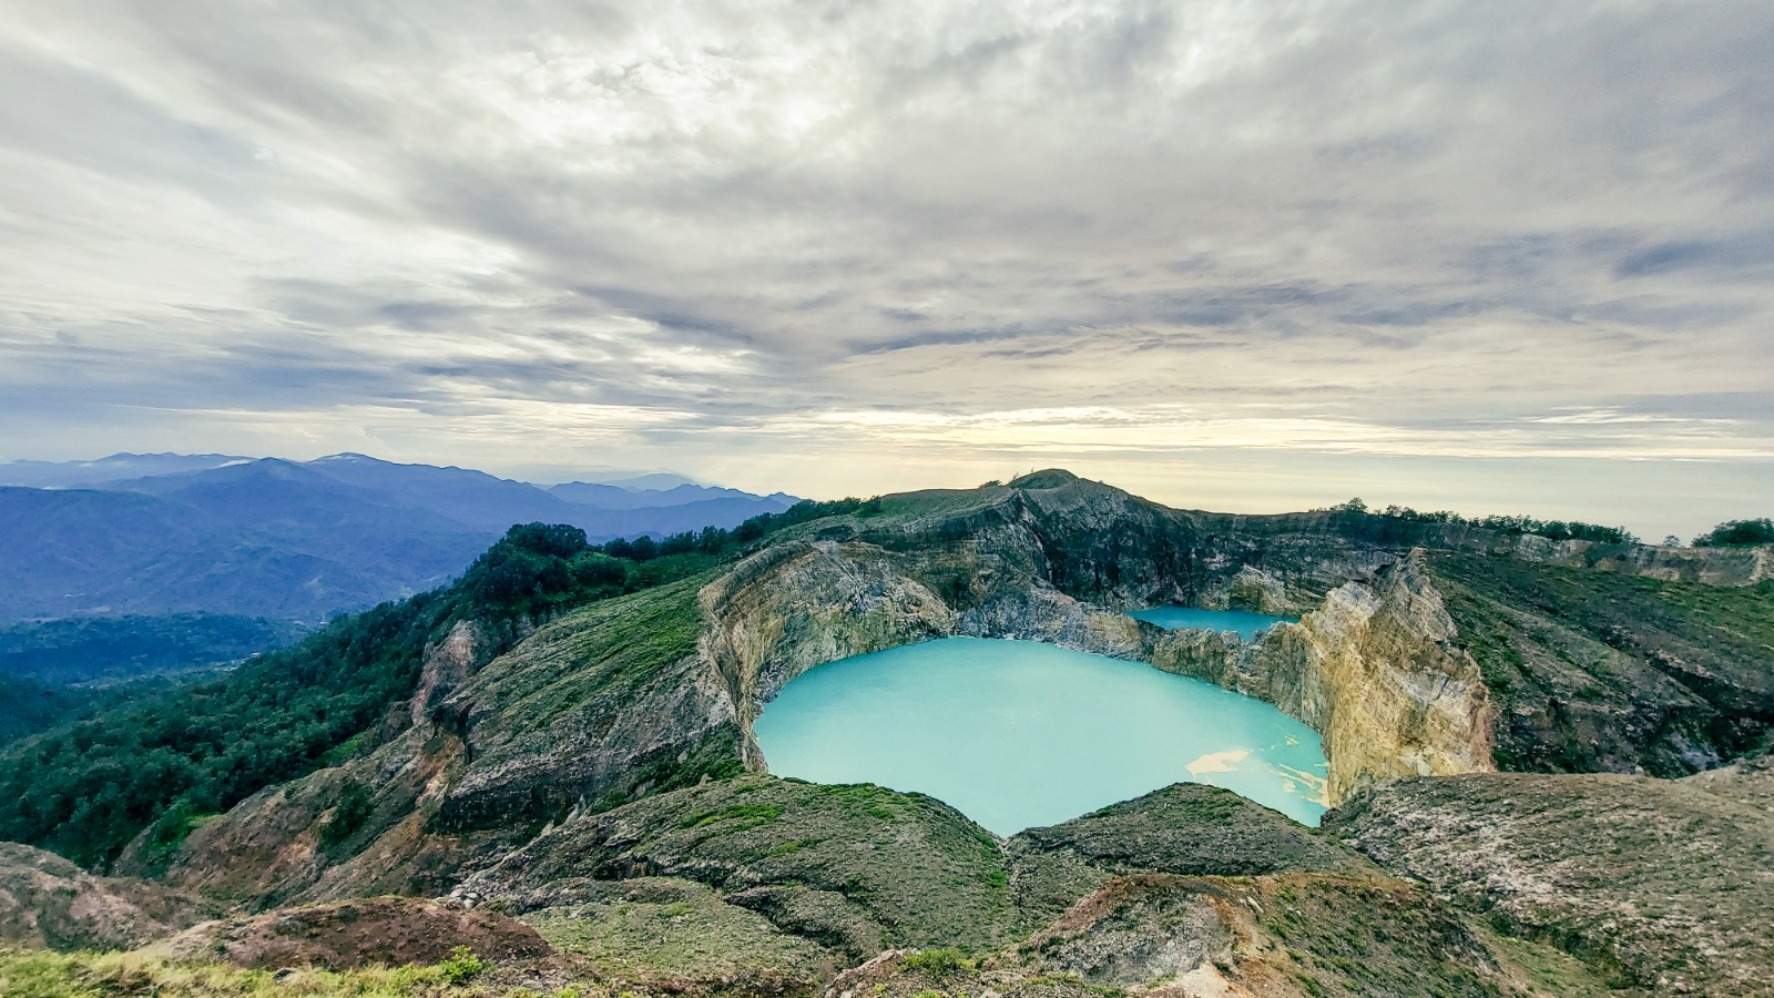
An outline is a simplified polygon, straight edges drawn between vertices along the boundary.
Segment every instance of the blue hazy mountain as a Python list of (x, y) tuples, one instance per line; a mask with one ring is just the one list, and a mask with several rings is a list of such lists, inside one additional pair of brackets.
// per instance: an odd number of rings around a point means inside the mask
[(90, 486), (119, 480), (176, 474), (210, 469), (251, 460), (243, 457), (217, 454), (185, 455), (168, 453), (152, 454), (117, 453), (97, 460), (60, 462), (28, 461), (0, 462), (0, 486), (20, 486), (40, 488), (64, 488)]
[[(761, 497), (740, 490), (689, 483), (682, 483), (663, 489), (618, 486), (606, 483), (576, 482), (551, 486), (549, 493), (568, 502), (611, 510), (658, 508), (717, 500), (733, 500), (754, 501)], [(761, 498), (779, 503), (784, 508), (799, 500), (779, 492)]]
[[(355, 453), (304, 462), (215, 456), (129, 455), (51, 467), (39, 461), (0, 465), (0, 482), (27, 478), (58, 487), (0, 487), (0, 621), (91, 615), (207, 613), (313, 622), (447, 582), (515, 522), (573, 523), (595, 540), (734, 526), (756, 515), (781, 511), (798, 500), (783, 494), (765, 496), (680, 482), (662, 491), (576, 484), (552, 489), (461, 468), (391, 463)], [(124, 472), (147, 467), (177, 471), (79, 482), (98, 468)]]
[(700, 483), (686, 476), (669, 472), (635, 473), (618, 473), (587, 477), (588, 481), (637, 490), (659, 491), (668, 489), (681, 485), (699, 485)]

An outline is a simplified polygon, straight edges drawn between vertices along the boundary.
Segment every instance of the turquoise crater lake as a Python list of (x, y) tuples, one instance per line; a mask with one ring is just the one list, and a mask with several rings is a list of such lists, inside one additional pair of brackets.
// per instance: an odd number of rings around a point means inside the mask
[(936, 796), (999, 835), (1060, 822), (1183, 780), (1223, 786), (1307, 824), (1317, 824), (1325, 808), (1321, 802), (1326, 766), (1319, 734), (1264, 702), (1148, 666), (1032, 642), (950, 637), (822, 665), (789, 682), (754, 724), (771, 773), (823, 783), (865, 782)]
[(1256, 635), (1277, 623), (1299, 621), (1296, 617), (1277, 616), (1239, 610), (1210, 610), (1178, 606), (1163, 606), (1132, 612), (1128, 616), (1152, 623), (1167, 630), (1198, 629), (1236, 633), (1246, 640), (1253, 640)]

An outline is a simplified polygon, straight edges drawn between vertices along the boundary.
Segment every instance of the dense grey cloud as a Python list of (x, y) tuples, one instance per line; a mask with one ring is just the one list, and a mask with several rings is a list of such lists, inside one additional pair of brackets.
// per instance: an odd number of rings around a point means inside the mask
[[(1737, 498), (1774, 490), (1774, 88), (1767, 85), (1774, 12), (1767, 4), (1274, 2), (698, 3), (38, 3), (0, 1), (0, 406), (9, 457), (66, 457), (128, 447), (311, 454), (346, 449), (515, 470), (592, 465), (670, 466), (743, 484), (824, 494), (973, 479), (1062, 462), (1178, 502), (1286, 505), (1372, 482), (1405, 501), (1444, 501), (1457, 483), (1514, 481), (1495, 501), (1545, 500), (1556, 463), (1587, 462), (1588, 502), (1617, 490)], [(1647, 523), (1665, 512), (1626, 503), (1618, 513)]]

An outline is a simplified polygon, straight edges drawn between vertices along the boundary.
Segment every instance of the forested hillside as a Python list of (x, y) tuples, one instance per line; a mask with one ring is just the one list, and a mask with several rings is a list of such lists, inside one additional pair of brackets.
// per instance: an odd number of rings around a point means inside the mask
[(87, 719), (0, 749), (0, 839), (43, 846), (86, 864), (104, 865), (142, 829), (154, 824), (156, 840), (170, 846), (204, 817), (226, 809), (263, 786), (295, 777), (362, 748), (390, 706), (412, 694), (427, 647), (442, 640), (458, 621), (470, 621), (491, 640), (490, 655), (509, 647), (535, 626), (564, 610), (687, 577), (732, 557), (744, 546), (783, 526), (861, 504), (801, 502), (784, 513), (757, 517), (730, 531), (712, 528), (662, 539), (619, 540), (594, 548), (576, 526), (532, 524), (514, 527), (450, 586), (340, 619), (288, 649), (257, 658), (214, 680), (163, 690), (124, 704), (88, 703), (70, 694), (41, 708)]

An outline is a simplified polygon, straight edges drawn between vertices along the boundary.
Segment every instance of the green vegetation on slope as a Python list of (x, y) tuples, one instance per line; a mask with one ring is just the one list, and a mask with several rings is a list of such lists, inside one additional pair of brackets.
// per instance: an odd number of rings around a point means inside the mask
[(1373, 868), (1364, 860), (1331, 837), (1226, 789), (1202, 784), (1177, 783), (1131, 801), (1121, 802), (1056, 826), (1028, 829), (1010, 840), (1019, 850), (1029, 854), (1063, 852), (1117, 875), (1140, 872), (1194, 875), (1253, 875), (1295, 871), (1367, 873)]
[(0, 758), (0, 837), (50, 848), (86, 865), (113, 857), (143, 827), (160, 819), (165, 830), (181, 829), (191, 815), (222, 810), (266, 784), (295, 777), (317, 766), (327, 750), (369, 725), (414, 682), (425, 643), (450, 612), (438, 594), (428, 594), (403, 604), (389, 604), (338, 622), (294, 649), (262, 658), (218, 680), (146, 700), (12, 746)]
[(440, 639), (457, 620), (473, 619), (503, 647), (516, 642), (519, 620), (532, 620), (702, 566), (701, 559), (661, 559), (631, 580), (627, 565), (590, 550), (576, 527), (518, 526), (477, 560), (454, 586), (338, 620), (290, 649), (255, 659), (219, 679), (155, 695), (10, 746), (0, 753), (0, 838), (43, 846), (88, 865), (105, 863), (149, 824), (167, 848), (190, 829), (194, 817), (224, 810), (266, 785), (297, 777), (326, 763), (330, 751), (377, 722), (392, 704), (411, 694), (428, 645)]
[(686, 694), (697, 680), (684, 669), (696, 650), (702, 624), (696, 591), (713, 576), (708, 572), (642, 592), (589, 606), (543, 630), (478, 672), (464, 698), (473, 702), (474, 717), (458, 719), (474, 755), (467, 774), (449, 792), (436, 819), (438, 827), (454, 831), (555, 821), (583, 802), (600, 809), (616, 806), (642, 793), (694, 784), (705, 776), (726, 777), (740, 772), (739, 731), (731, 722), (707, 731), (707, 708)]
[(1461, 641), (1479, 664), (1497, 710), (1495, 757), (1501, 769), (1576, 772), (1644, 770), (1665, 777), (1683, 776), (1745, 753), (1762, 742), (1774, 721), (1774, 580), (1743, 587), (1712, 586), (1600, 571), (1556, 567), (1507, 558), (1436, 552), (1429, 560)]
[[(318, 968), (278, 970), (242, 970), (218, 962), (173, 960), (129, 953), (54, 953), (37, 950), (0, 949), (0, 993), (21, 998), (107, 998), (118, 995), (151, 995), (169, 998), (330, 998), (433, 998), (446, 995), (489, 996), (509, 993), (509, 989), (475, 980), (482, 972), (467, 973), (468, 959), (480, 963), (471, 953), (439, 964), (390, 968), (376, 967), (339, 972)], [(608, 998), (610, 991), (588, 983), (551, 992), (559, 998)]]
[(744, 981), (749, 994), (812, 993), (842, 964), (826, 949), (806, 939), (782, 931), (757, 912), (727, 902), (705, 885), (683, 879), (643, 877), (594, 887), (569, 904), (528, 915), (522, 919), (558, 950), (586, 958), (601, 976), (631, 985), (661, 985), (681, 990), (685, 981)]
[(9, 707), (0, 714), (0, 745), (117, 707), (125, 702), (163, 693), (178, 683), (211, 679), (220, 665), (289, 644), (308, 630), (292, 622), (207, 614), (105, 618), (71, 618), (0, 625), (0, 701)]

